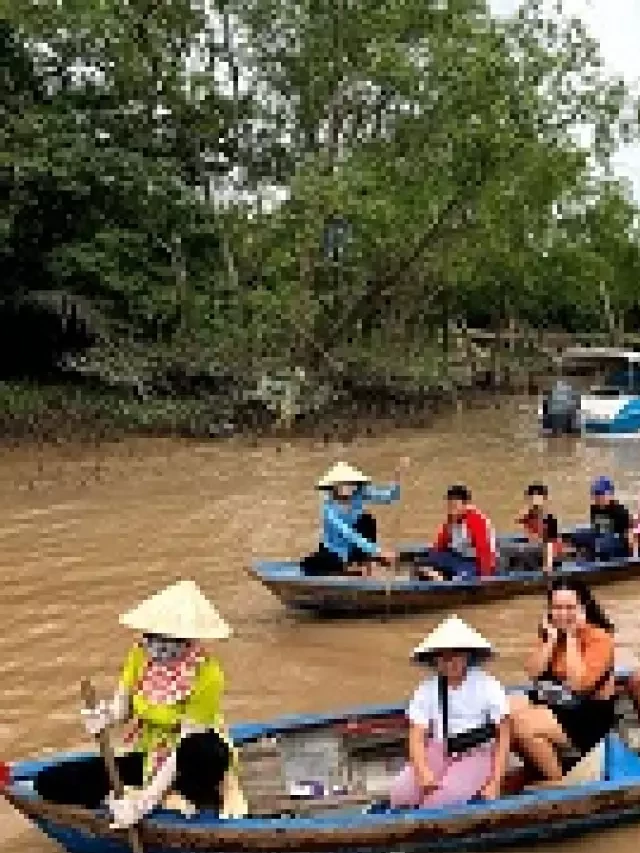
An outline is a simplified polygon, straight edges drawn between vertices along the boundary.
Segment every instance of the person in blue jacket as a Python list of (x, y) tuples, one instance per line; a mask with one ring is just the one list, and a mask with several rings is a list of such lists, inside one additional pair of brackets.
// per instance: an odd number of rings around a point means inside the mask
[(370, 479), (356, 469), (344, 463), (337, 463), (316, 485), (324, 494), (322, 509), (322, 540), (316, 552), (303, 559), (300, 565), (304, 574), (318, 576), (333, 575), (346, 573), (369, 574), (373, 563), (377, 561), (391, 565), (395, 560), (395, 553), (381, 549), (377, 541), (377, 524), (373, 515), (364, 511), (364, 504), (389, 504), (399, 500), (400, 488), (398, 484), (383, 488), (373, 486)]

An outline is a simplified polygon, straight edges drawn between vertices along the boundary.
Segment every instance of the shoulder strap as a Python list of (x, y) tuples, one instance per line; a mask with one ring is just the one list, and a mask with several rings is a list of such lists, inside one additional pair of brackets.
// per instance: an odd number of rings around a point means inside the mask
[(590, 698), (594, 696), (598, 693), (600, 689), (604, 686), (615, 671), (614, 664), (612, 660), (609, 665), (595, 683), (591, 689), (587, 693), (582, 695), (586, 698)]
[(448, 727), (448, 686), (447, 677), (438, 674), (438, 696), (439, 708), (441, 716), (443, 733), (443, 742), (445, 750), (447, 750), (448, 736), (449, 738)]

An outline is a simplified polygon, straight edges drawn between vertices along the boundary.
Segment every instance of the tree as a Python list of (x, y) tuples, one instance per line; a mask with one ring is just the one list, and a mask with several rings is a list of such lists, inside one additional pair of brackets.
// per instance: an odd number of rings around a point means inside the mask
[[(218, 353), (248, 369), (270, 362), (336, 370), (349, 354), (387, 353), (386, 331), (416, 347), (427, 347), (437, 327), (462, 314), (498, 323), (505, 311), (537, 323), (555, 317), (593, 324), (605, 294), (616, 317), (635, 306), (632, 282), (636, 268), (635, 208), (612, 183), (591, 174), (594, 162), (605, 172), (614, 143), (633, 129), (625, 113), (625, 85), (604, 75), (596, 45), (576, 19), (560, 24), (543, 20), (534, 0), (508, 23), (493, 21), (484, 0), (363, 0), (358, 3), (279, 0), (221, 0), (207, 7), (188, 0), (169, 3), (53, 0), (14, 0), (1, 30), (8, 107), (1, 177), (9, 202), (1, 215), (3, 298), (17, 299), (34, 290), (53, 289), (85, 298), (107, 318), (114, 338)], [(329, 258), (322, 244), (327, 223), (338, 217), (348, 223), (349, 240), (339, 258)], [(287, 199), (273, 210), (246, 200), (276, 186)], [(219, 189), (225, 184), (237, 190), (227, 210), (221, 205)], [(591, 142), (577, 142), (579, 127), (594, 129)]]
[[(517, 313), (533, 312), (544, 240), (554, 221), (556, 203), (568, 197), (586, 200), (590, 194), (589, 165), (592, 157), (606, 165), (626, 98), (623, 83), (605, 79), (596, 46), (576, 19), (559, 26), (542, 20), (534, 2), (523, 8), (515, 20), (502, 26), (491, 19), (483, 2), (463, 1), (445, 5), (390, 1), (317, 7), (313, 2), (290, 4), (256, 0), (233, 8), (248, 30), (264, 86), (273, 91), (272, 110), (286, 117), (284, 130), (274, 121), (275, 134), (287, 132), (291, 151), (290, 199), (279, 213), (258, 219), (251, 243), (260, 246), (250, 277), (281, 297), (282, 315), (301, 323), (290, 302), (304, 306), (306, 339), (328, 352), (359, 329), (370, 330), (400, 318), (405, 323), (446, 301), (451, 312), (489, 301), (501, 313), (503, 296)], [(320, 256), (323, 222), (337, 213), (352, 223), (353, 241), (337, 287)], [(576, 144), (576, 128), (582, 125), (597, 129), (591, 149)]]

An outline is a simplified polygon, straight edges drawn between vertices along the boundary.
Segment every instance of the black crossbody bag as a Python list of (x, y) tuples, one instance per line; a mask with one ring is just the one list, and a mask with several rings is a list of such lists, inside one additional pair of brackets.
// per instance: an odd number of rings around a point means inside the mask
[(555, 678), (549, 673), (544, 673), (542, 677), (534, 682), (527, 695), (533, 704), (544, 705), (552, 711), (556, 709), (569, 710), (576, 710), (586, 701), (593, 698), (608, 680), (614, 671), (612, 667), (606, 670), (598, 680), (591, 690), (587, 692), (579, 693), (571, 690), (567, 685)]
[(455, 735), (449, 735), (448, 728), (448, 685), (446, 677), (438, 675), (438, 694), (443, 730), (443, 740), (445, 744), (446, 754), (451, 757), (459, 757), (474, 748), (491, 741), (497, 736), (497, 726), (490, 721), (482, 725)]
[(572, 691), (566, 684), (552, 675), (548, 668), (539, 678), (535, 680), (527, 693), (529, 700), (534, 704), (544, 705), (552, 711), (556, 709), (563, 710), (576, 710), (585, 701), (593, 698), (607, 682), (614, 672), (614, 663), (613, 660), (589, 691), (583, 692)]

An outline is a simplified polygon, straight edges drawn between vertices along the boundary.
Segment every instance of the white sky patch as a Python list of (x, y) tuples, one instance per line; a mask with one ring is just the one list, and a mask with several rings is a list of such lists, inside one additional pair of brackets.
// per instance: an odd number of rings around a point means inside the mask
[[(581, 18), (594, 38), (600, 43), (606, 73), (612, 76), (622, 76), (633, 94), (640, 92), (640, 49), (637, 44), (640, 31), (640, 0), (563, 0), (563, 14), (568, 17), (576, 16)], [(614, 164), (618, 175), (630, 180), (636, 200), (640, 200), (640, 143), (621, 148), (614, 158)], [(512, 15), (520, 5), (519, 0), (489, 0), (491, 10), (498, 15)], [(550, 0), (542, 0), (542, 10), (547, 17), (553, 17), (555, 3)]]

